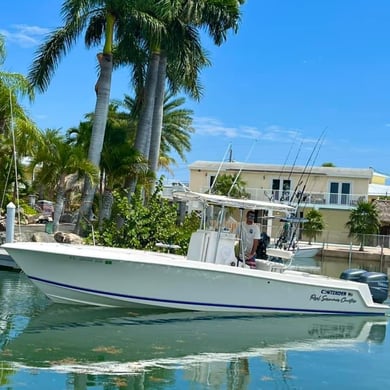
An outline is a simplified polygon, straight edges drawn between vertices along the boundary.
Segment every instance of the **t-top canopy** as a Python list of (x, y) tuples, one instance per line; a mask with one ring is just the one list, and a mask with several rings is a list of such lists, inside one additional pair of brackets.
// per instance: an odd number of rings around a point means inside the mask
[(225, 196), (221, 195), (209, 194), (195, 192), (189, 191), (176, 191), (173, 193), (173, 197), (179, 200), (186, 201), (195, 201), (202, 202), (210, 204), (241, 209), (264, 210), (275, 210), (284, 212), (288, 213), (293, 211), (296, 209), (293, 207), (282, 203), (261, 201), (246, 199), (238, 199)]

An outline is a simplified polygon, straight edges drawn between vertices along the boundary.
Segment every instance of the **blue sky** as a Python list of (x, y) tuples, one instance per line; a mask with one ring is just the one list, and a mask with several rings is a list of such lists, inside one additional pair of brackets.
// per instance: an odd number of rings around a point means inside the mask
[[(208, 50), (213, 65), (202, 72), (201, 79), (204, 89), (202, 101), (196, 102), (187, 99), (186, 107), (194, 111), (194, 125), (196, 132), (192, 138), (192, 151), (187, 154), (187, 163), (179, 160), (173, 174), (166, 174), (167, 178), (185, 181), (188, 177), (188, 164), (197, 160), (221, 161), (231, 144), (234, 160), (245, 162), (306, 165), (320, 134), (326, 129), (325, 136), (314, 165), (331, 162), (340, 167), (373, 168), (382, 173), (390, 173), (390, 2), (386, 0), (273, 0), (247, 0), (238, 33), (229, 35), (228, 41), (220, 47), (214, 47), (206, 39), (204, 43)], [(94, 87), (96, 79), (96, 49), (86, 51), (82, 40), (59, 65), (47, 92), (37, 96), (34, 104), (24, 103), (25, 108), (40, 128), (60, 128), (65, 130), (80, 123), (85, 114), (93, 111), (95, 102)], [(7, 59), (2, 69), (26, 74), (37, 47), (46, 33), (61, 24), (60, 14), (61, 0), (15, 0), (3, 3), (0, 21), (0, 32), (6, 37)], [(123, 69), (113, 73), (112, 99), (122, 99), (125, 93), (131, 94), (128, 70)]]

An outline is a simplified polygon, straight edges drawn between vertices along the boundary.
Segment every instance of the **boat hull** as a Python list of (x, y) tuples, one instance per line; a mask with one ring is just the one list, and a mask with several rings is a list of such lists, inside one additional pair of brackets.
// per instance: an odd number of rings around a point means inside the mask
[(294, 258), (305, 258), (314, 257), (319, 253), (322, 248), (321, 246), (309, 245), (305, 245), (307, 246), (298, 246), (298, 247), (294, 252)]
[(20, 268), (18, 266), (5, 250), (2, 248), (0, 248), (0, 269), (6, 269), (11, 270), (20, 271)]
[(332, 314), (347, 315), (384, 315), (389, 309), (387, 305), (373, 303), (367, 284), (293, 271), (250, 269), (188, 260), (184, 257), (175, 255), (125, 249), (45, 243), (14, 243), (4, 245), (4, 247), (36, 286), (55, 302), (113, 307), (151, 308), (208, 311), (220, 311), (266, 313)]

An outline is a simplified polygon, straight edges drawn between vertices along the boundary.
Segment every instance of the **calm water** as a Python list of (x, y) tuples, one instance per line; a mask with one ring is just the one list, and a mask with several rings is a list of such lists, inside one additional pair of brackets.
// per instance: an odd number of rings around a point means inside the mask
[[(278, 316), (273, 317), (200, 313), (135, 313), (125, 310), (77, 307), (52, 304), (33, 287), (23, 274), (0, 270), (0, 389), (58, 390), (65, 389), (89, 390), (144, 389), (378, 389), (390, 388), (390, 338), (386, 329), (389, 318)], [(339, 274), (348, 264), (326, 262), (328, 274)], [(301, 262), (303, 267), (314, 267), (318, 265), (312, 259)]]

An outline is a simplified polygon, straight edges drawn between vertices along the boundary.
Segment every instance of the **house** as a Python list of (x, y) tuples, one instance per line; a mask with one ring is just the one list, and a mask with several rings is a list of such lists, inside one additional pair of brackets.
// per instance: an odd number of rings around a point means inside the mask
[(369, 186), (369, 191), (368, 195), (369, 201), (374, 202), (378, 211), (381, 222), (381, 229), (380, 234), (388, 236), (390, 233), (390, 186), (386, 184), (389, 176), (378, 172), (374, 172), (372, 180)]
[[(266, 201), (278, 201), (287, 203), (297, 207), (297, 217), (304, 217), (309, 210), (314, 208), (320, 211), (323, 216), (326, 227), (320, 239), (321, 242), (348, 243), (350, 239), (345, 225), (349, 218), (350, 213), (360, 200), (368, 201), (370, 185), (381, 181), (372, 168), (362, 168), (318, 167), (290, 166), (233, 162), (223, 162), (197, 161), (189, 165), (190, 173), (190, 181), (189, 186), (192, 191), (205, 192), (211, 188), (217, 176), (224, 174), (235, 176), (239, 175), (241, 181), (245, 182), (245, 188), (251, 199)], [(260, 215), (258, 221), (271, 237), (276, 237), (281, 228), (280, 216), (268, 215)]]

